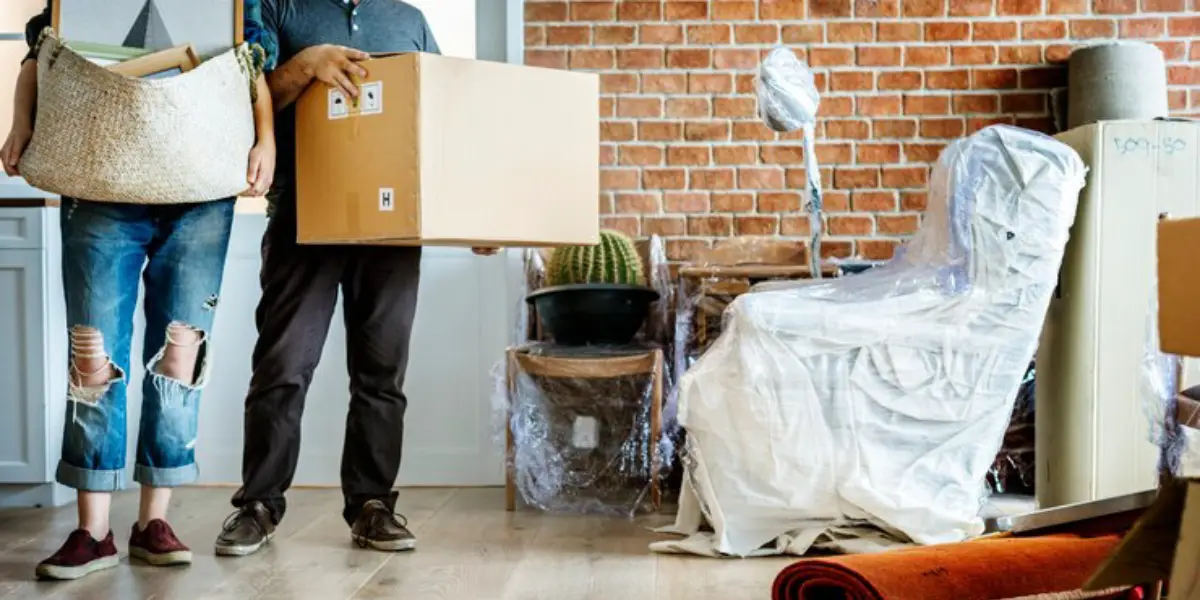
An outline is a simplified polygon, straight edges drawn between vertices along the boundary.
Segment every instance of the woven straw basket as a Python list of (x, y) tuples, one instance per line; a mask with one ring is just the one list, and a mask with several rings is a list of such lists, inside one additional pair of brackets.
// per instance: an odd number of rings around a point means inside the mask
[(251, 88), (255, 74), (245, 46), (225, 53), (183, 74), (163, 79), (138, 79), (114, 73), (76, 54), (49, 31), (43, 35), (38, 56), (38, 98), (34, 135), (18, 166), (23, 177), (37, 188), (65, 196), (101, 202), (145, 204), (173, 204), (210, 201), (235, 196), (247, 189), (247, 158), (255, 140)]

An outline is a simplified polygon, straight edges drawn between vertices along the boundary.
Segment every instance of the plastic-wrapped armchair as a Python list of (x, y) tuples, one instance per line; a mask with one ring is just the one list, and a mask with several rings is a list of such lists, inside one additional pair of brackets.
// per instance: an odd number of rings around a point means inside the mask
[(921, 230), (890, 262), (856, 276), (772, 287), (739, 297), (726, 311), (723, 334), (680, 381), (679, 421), (688, 430), (685, 494), (675, 532), (695, 533), (702, 513), (715, 532), (701, 535), (715, 553), (745, 556), (773, 542), (776, 551), (802, 553), (865, 522), (921, 544), (959, 541), (983, 533), (984, 478), (999, 449), (1022, 377), (1030, 363), (1057, 276), (1087, 169), (1073, 149), (1045, 135), (1007, 126), (992, 126), (949, 146), (933, 170), (927, 211)]

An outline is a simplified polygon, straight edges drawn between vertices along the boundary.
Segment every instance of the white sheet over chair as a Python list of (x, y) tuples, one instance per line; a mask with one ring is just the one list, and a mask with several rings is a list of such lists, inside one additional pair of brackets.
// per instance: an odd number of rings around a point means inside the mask
[[(685, 499), (674, 532), (696, 535), (687, 541), (655, 545), (656, 550), (743, 556), (771, 552), (804, 553), (812, 544), (845, 537), (846, 530), (870, 524), (921, 544), (959, 541), (983, 533), (979, 510), (985, 500), (984, 477), (1001, 444), (1020, 382), (1032, 357), (1084, 181), (1085, 168), (1075, 151), (1045, 135), (998, 125), (952, 144), (943, 154), (932, 175), (928, 209), (921, 230), (891, 261), (863, 274), (743, 295), (727, 309), (722, 336), (680, 381), (679, 421), (687, 430)], [(698, 535), (701, 514), (715, 532)]]

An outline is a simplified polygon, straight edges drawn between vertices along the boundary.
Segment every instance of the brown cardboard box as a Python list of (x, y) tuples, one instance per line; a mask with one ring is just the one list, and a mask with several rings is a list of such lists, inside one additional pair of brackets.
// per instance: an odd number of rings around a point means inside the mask
[(543, 246), (598, 243), (599, 149), (599, 81), (596, 75), (439, 56), (420, 53), (374, 58), (363, 63), (369, 74), (360, 84), (361, 98), (352, 104), (335, 90), (313, 85), (297, 103), (297, 166), (298, 242), (312, 244)]

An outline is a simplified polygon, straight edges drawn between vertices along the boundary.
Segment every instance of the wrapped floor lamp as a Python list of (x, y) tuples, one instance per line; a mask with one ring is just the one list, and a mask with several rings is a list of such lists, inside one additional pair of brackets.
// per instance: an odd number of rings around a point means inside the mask
[(212, 59), (189, 72), (165, 79), (139, 79), (117, 74), (89, 61), (63, 44), (49, 29), (38, 43), (38, 103), (33, 137), (20, 162), (21, 173), (32, 186), (55, 194), (102, 202), (146, 204), (174, 204), (209, 201), (238, 195), (247, 189), (247, 157), (254, 143), (253, 88), (261, 67), (261, 57), (247, 44)]

